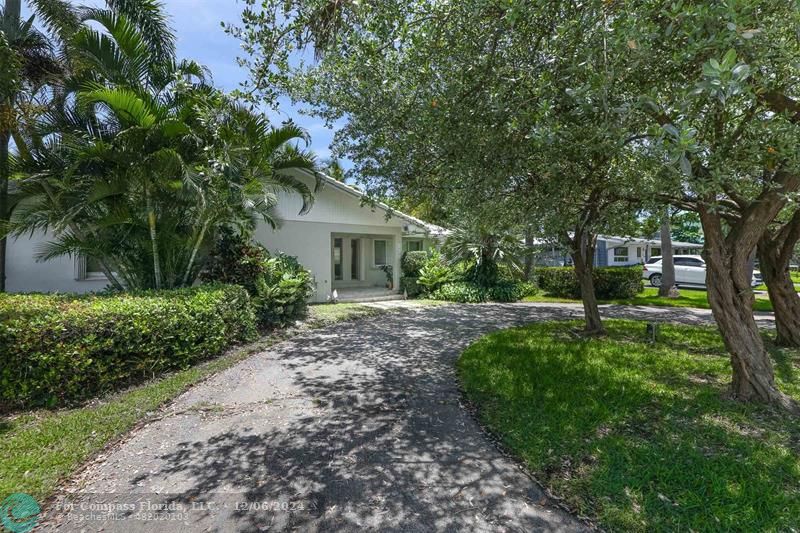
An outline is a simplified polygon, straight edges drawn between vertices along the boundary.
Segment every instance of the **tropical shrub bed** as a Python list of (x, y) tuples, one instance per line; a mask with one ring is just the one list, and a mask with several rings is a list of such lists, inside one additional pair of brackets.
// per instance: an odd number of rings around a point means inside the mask
[(538, 289), (534, 284), (527, 282), (518, 282), (502, 281), (488, 287), (484, 287), (476, 283), (462, 281), (446, 283), (430, 294), (431, 299), (465, 303), (480, 303), (489, 301), (504, 302), (515, 302), (525, 297), (535, 295)]
[(421, 270), (429, 260), (429, 253), (425, 251), (410, 251), (403, 253), (401, 259), (401, 268), (400, 291), (405, 293), (409, 298), (414, 298), (420, 295), (423, 291), (423, 287), (419, 283), (419, 278)]
[(201, 279), (207, 282), (220, 282), (236, 284), (244, 286), (251, 296), (259, 326), (265, 328), (282, 326), (305, 316), (308, 308), (307, 301), (313, 293), (313, 280), (310, 272), (303, 267), (294, 257), (279, 253), (273, 256), (262, 246), (249, 241), (248, 237), (222, 230), (210, 255), (206, 267), (201, 274)]
[(400, 282), (400, 291), (405, 293), (409, 298), (415, 298), (422, 293), (422, 287), (419, 283), (417, 277), (401, 277)]
[[(601, 300), (631, 298), (635, 296), (643, 290), (642, 271), (640, 267), (596, 267), (593, 272), (596, 297)], [(576, 299), (581, 297), (579, 283), (573, 267), (545, 267), (537, 270), (537, 281), (540, 289), (551, 296)]]
[(229, 346), (251, 339), (256, 335), (256, 323), (249, 295), (243, 287), (230, 285), (207, 285), (198, 288), (95, 296), (36, 295), (0, 295), (0, 390), (0, 411), (38, 406), (54, 407), (73, 404), (130, 384), (142, 381), (166, 371), (185, 368), (201, 360), (218, 354)]

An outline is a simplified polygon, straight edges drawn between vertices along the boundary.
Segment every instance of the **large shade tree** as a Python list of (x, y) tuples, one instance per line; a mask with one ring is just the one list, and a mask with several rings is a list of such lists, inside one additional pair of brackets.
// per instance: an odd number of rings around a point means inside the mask
[(754, 297), (751, 287), (750, 264), (757, 242), (800, 187), (800, 163), (797, 146), (800, 106), (797, 91), (797, 66), (800, 59), (800, 42), (795, 38), (800, 16), (796, 2), (742, 1), (725, 2), (626, 2), (627, 15), (614, 20), (613, 47), (628, 48), (631, 61), (639, 61), (641, 109), (652, 125), (651, 133), (662, 132), (661, 152), (681, 185), (681, 193), (671, 198), (676, 205), (698, 214), (703, 228), (709, 302), (731, 357), (733, 371), (732, 394), (739, 399), (768, 401), (799, 413), (798, 406), (777, 389), (770, 359), (752, 313)]
[[(618, 9), (600, 1), (582, 5), (558, 2), (502, 3), (480, 0), (446, 4), (424, 1), (367, 3), (314, 1), (288, 2), (276, 1), (250, 2), (240, 26), (229, 30), (244, 41), (252, 74), (250, 92), (269, 101), (281, 90), (308, 104), (313, 112), (332, 122), (345, 121), (333, 147), (355, 162), (354, 174), (376, 195), (392, 194), (419, 203), (448, 206), (444, 221), (457, 226), (466, 212), (476, 217), (492, 211), (516, 218), (523, 228), (529, 223), (546, 229), (571, 251), (581, 282), (588, 333), (602, 333), (602, 325), (594, 296), (592, 276), (596, 232), (627, 225), (633, 218), (632, 206), (642, 197), (641, 174), (629, 172), (643, 154), (643, 138), (629, 133), (636, 118), (627, 88), (630, 66), (622, 63), (625, 53), (607, 47), (608, 20)], [(314, 48), (318, 61), (297, 63), (291, 54), (299, 47)]]

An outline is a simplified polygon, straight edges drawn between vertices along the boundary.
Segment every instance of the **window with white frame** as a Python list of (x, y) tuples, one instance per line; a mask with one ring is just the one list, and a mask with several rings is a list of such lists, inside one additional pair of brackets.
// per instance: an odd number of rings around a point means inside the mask
[(374, 266), (378, 267), (383, 266), (387, 264), (387, 240), (373, 240), (373, 250)]
[(75, 269), (75, 279), (80, 281), (103, 280), (106, 278), (99, 261), (95, 258), (84, 256), (80, 256), (76, 258)]
[(628, 247), (618, 247), (614, 249), (614, 254), (613, 263), (623, 263), (628, 262)]
[(423, 247), (423, 245), (422, 240), (407, 240), (406, 243), (406, 251), (422, 251)]

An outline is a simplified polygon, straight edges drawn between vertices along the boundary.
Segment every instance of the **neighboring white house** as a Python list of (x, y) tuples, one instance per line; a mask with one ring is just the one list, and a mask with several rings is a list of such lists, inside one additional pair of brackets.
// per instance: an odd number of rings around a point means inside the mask
[[(594, 262), (594, 266), (627, 266), (645, 263), (649, 258), (661, 255), (661, 239), (648, 239), (598, 235), (596, 242)], [(550, 245), (545, 241), (536, 241), (541, 250), (538, 260), (540, 264), (548, 266), (555, 266), (571, 264), (571, 258), (556, 247)], [(688, 255), (699, 254), (703, 247), (701, 244), (677, 241), (672, 241), (674, 255)]]
[[(597, 242), (598, 256), (596, 260), (597, 266), (622, 266), (640, 264), (644, 263), (652, 257), (661, 255), (661, 239), (647, 239), (610, 236), (598, 236)], [(703, 247), (701, 244), (677, 241), (672, 241), (673, 255), (688, 255), (699, 254)], [(603, 260), (603, 250), (605, 254), (605, 264)]]
[[(400, 261), (402, 253), (409, 250), (426, 250), (439, 244), (446, 234), (446, 230), (392, 209), (381, 203), (365, 203), (365, 195), (356, 189), (319, 173), (322, 185), (316, 194), (313, 208), (306, 215), (298, 215), (302, 200), (296, 195), (282, 192), (276, 212), (282, 226), (275, 230), (260, 222), (254, 237), (272, 252), (283, 252), (296, 257), (313, 275), (316, 286), (314, 301), (323, 302), (328, 300), (333, 290), (341, 293), (358, 289), (386, 287), (386, 276), (380, 266), (391, 265), (393, 272), (393, 289), (398, 290), (401, 272)], [(11, 239), (8, 244), (7, 265), (7, 291), (12, 292), (85, 292), (101, 290), (107, 285), (105, 276), (84, 259), (64, 257), (40, 262), (35, 259), (36, 247), (49, 239), (47, 235), (38, 234), (30, 238)], [(296, 176), (313, 189), (316, 181), (312, 172), (297, 171)]]

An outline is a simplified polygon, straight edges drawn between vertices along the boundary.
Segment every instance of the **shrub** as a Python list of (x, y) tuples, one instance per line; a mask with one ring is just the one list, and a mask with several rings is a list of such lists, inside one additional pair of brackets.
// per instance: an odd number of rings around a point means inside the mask
[(256, 282), (256, 293), (253, 299), (256, 314), (260, 327), (270, 327), (283, 326), (306, 315), (308, 305), (308, 300), (313, 293), (313, 282), (310, 272), (301, 266), (295, 257), (279, 254), (265, 261), (264, 266), (265, 272)]
[(442, 300), (463, 303), (479, 303), (487, 301), (488, 297), (487, 290), (473, 282), (452, 282), (443, 284), (437, 289), (431, 293), (430, 298), (437, 300)]
[(214, 247), (210, 253), (204, 269), (200, 275), (200, 279), (205, 282), (214, 282), (243, 285), (251, 295), (256, 295), (256, 281), (266, 273), (265, 263), (269, 257), (269, 253), (263, 246), (253, 243), (246, 237), (223, 227), (219, 231)]
[[(631, 298), (643, 290), (642, 271), (640, 267), (595, 267), (593, 275), (595, 286), (595, 291), (597, 298), (602, 300)], [(553, 296), (567, 298), (580, 299), (580, 286), (573, 267), (548, 267), (537, 269), (538, 286), (545, 292)]]
[(232, 345), (255, 337), (255, 320), (247, 291), (238, 285), (210, 285), (191, 289), (98, 296), (14, 295), (0, 296), (0, 385), (0, 411), (39, 406), (51, 407), (69, 405), (147, 379), (164, 372), (188, 367), (201, 360), (218, 354)]
[(400, 288), (401, 292), (405, 291), (405, 292), (409, 298), (414, 298), (420, 295), (422, 291), (422, 286), (418, 282), (418, 277), (402, 277), (400, 280)]
[(201, 279), (207, 282), (235, 283), (244, 286), (251, 295), (259, 326), (263, 328), (282, 326), (304, 316), (307, 310), (307, 300), (313, 293), (313, 281), (310, 272), (303, 268), (295, 257), (279, 253), (273, 257), (265, 248), (257, 244), (253, 244), (244, 236), (235, 234), (224, 228), (210, 256), (207, 266), (201, 275)]
[(428, 260), (429, 254), (424, 251), (406, 251), (401, 258), (401, 266), (403, 277), (418, 277), (421, 269)]
[(451, 301), (462, 303), (478, 303), (490, 301), (505, 302), (513, 302), (537, 293), (536, 285), (528, 282), (501, 282), (489, 287), (484, 287), (473, 282), (451, 282), (443, 285), (431, 294), (431, 299)]
[(451, 269), (447, 265), (429, 262), (421, 269), (418, 283), (424, 287), (426, 292), (434, 292), (444, 284), (453, 281), (454, 275)]

